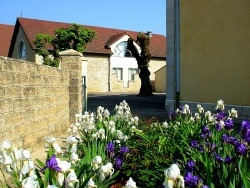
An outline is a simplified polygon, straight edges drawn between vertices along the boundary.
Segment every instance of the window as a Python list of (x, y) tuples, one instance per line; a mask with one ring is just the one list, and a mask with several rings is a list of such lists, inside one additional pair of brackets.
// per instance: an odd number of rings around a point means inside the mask
[(115, 47), (114, 52), (114, 56), (119, 57), (133, 57), (133, 56), (130, 49), (128, 49), (127, 45), (127, 41), (124, 41), (120, 43)]
[(113, 74), (117, 74), (117, 77), (118, 81), (122, 81), (123, 79), (123, 69), (121, 68), (113, 68)]
[(20, 59), (24, 59), (25, 61), (26, 57), (26, 51), (24, 42), (21, 40), (19, 44), (19, 47), (18, 56)]
[(139, 73), (139, 70), (136, 68), (129, 68), (128, 71), (128, 77), (129, 81), (134, 81), (135, 80), (135, 76), (134, 75)]

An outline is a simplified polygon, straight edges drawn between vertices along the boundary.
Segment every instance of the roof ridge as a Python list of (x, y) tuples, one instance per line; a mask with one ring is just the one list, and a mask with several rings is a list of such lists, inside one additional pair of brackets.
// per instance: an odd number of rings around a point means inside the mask
[[(70, 25), (74, 24), (78, 24), (84, 27), (102, 28), (105, 29), (117, 30), (117, 31), (121, 32), (121, 31), (129, 33), (127, 32), (137, 32), (135, 33), (141, 32), (145, 32), (143, 31), (128, 30), (124, 29), (114, 28), (102, 26), (86, 25), (81, 23), (71, 22), (73, 23), (67, 22), (53, 21), (49, 20), (45, 20), (32, 18), (18, 17), (16, 18), (19, 19), (23, 19), (36, 21), (40, 21), (53, 23), (62, 24), (70, 24)], [(161, 35), (165, 37), (163, 34), (160, 34), (154, 33), (154, 35)]]

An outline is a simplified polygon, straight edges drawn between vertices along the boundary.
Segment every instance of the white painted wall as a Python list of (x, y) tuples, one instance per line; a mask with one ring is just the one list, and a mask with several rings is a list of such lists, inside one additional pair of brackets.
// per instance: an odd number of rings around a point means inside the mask
[[(110, 69), (111, 73), (109, 74), (112, 74), (113, 68), (122, 68), (123, 70), (123, 83), (124, 87), (128, 87), (129, 75), (128, 71), (130, 67), (131, 68), (138, 68), (137, 62), (135, 58), (129, 57), (115, 57), (112, 55), (111, 54), (110, 61)], [(124, 35), (122, 38), (113, 43), (110, 47), (112, 52), (114, 52), (115, 47), (120, 43), (124, 41), (126, 41), (131, 37), (128, 35)], [(136, 47), (139, 53), (140, 53), (140, 48), (134, 41), (134, 44)]]
[(111, 73), (112, 75), (113, 68), (122, 68), (123, 70), (123, 83), (124, 87), (128, 87), (128, 78), (129, 74), (128, 72), (129, 68), (138, 68), (137, 62), (135, 58), (121, 57), (111, 57), (110, 61), (111, 63)]

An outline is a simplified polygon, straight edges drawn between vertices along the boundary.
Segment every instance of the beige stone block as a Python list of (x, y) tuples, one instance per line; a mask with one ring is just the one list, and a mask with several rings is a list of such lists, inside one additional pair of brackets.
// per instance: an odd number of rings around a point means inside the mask
[(2, 103), (1, 107), (2, 105), (1, 109), (2, 108), (4, 112), (8, 112), (13, 111), (13, 99), (5, 99), (1, 100), (1, 105)]
[(50, 74), (49, 67), (47, 66), (38, 66), (37, 69), (38, 73), (43, 77), (44, 76), (45, 77)]
[(36, 75), (33, 73), (31, 73), (29, 77), (29, 84), (32, 85), (40, 85), (41, 81), (41, 76), (37, 75)]
[(77, 85), (77, 86), (81, 84), (81, 80), (79, 79), (70, 79), (70, 86), (72, 86)]
[(42, 107), (38, 108), (36, 112), (39, 117), (43, 117), (47, 115), (49, 112), (47, 107)]
[(15, 138), (16, 134), (15, 135), (12, 127), (8, 127), (4, 126), (6, 127), (1, 127), (1, 134), (0, 141), (4, 141), (5, 140), (11, 141)]
[(15, 59), (12, 59), (13, 63), (11, 64), (13, 64), (13, 68), (12, 71), (17, 73), (20, 72), (21, 68), (21, 64), (19, 60)]
[(69, 79), (64, 77), (63, 76), (60, 80), (60, 85), (64, 86), (68, 86), (69, 84)]
[(70, 92), (78, 93), (79, 92), (83, 89), (81, 88), (83, 87), (79, 86), (73, 85), (75, 86), (70, 86), (69, 89)]
[(43, 97), (43, 101), (42, 106), (47, 106), (51, 104), (52, 102), (53, 104), (53, 102), (52, 98), (56, 96), (50, 96), (52, 95), (48, 96), (47, 95)]
[(0, 72), (0, 85), (8, 85), (12, 83), (12, 73), (8, 72)]
[(49, 85), (51, 86), (47, 86), (46, 91), (46, 95), (49, 96), (54, 95), (54, 91), (55, 91), (53, 86)]
[(0, 115), (0, 133), (2, 130), (3, 129), (5, 128), (5, 116), (3, 112), (1, 110)]
[[(74, 92), (70, 93), (70, 103), (77, 103), (79, 102), (77, 101), (81, 99), (81, 95), (78, 93), (72, 93)], [(74, 101), (75, 101), (76, 102), (74, 102)]]
[(11, 112), (6, 114), (5, 115), (5, 125), (8, 126), (13, 126), (22, 122), (23, 122), (22, 120), (22, 116), (23, 116), (22, 112)]
[(0, 113), (3, 112), (4, 112), (4, 99), (0, 99)]
[(47, 85), (48, 81), (48, 77), (46, 76), (41, 76), (41, 81), (40, 85), (45, 86)]
[(20, 111), (24, 109), (25, 109), (24, 100), (25, 99), (18, 98), (17, 99), (13, 99), (13, 110), (16, 111)]
[(24, 122), (26, 123), (22, 123), (15, 126), (15, 131), (18, 136), (21, 136), (31, 132), (33, 130), (30, 129), (31, 125), (30, 127), (30, 122)]
[(28, 73), (29, 72), (28, 68), (28, 64), (23, 62), (20, 62), (20, 66), (21, 64), (20, 68), (20, 72), (24, 73)]
[(24, 122), (34, 120), (36, 117), (36, 109), (27, 109), (23, 111), (22, 113), (23, 115), (22, 114), (23, 120)]
[(14, 73), (13, 76), (13, 84), (19, 84), (20, 86), (20, 74), (16, 73)]
[(23, 87), (22, 90), (22, 96), (24, 97), (28, 97), (26, 98), (31, 97), (35, 97), (37, 94), (37, 87), (33, 86), (29, 86), (27, 87)]
[(3, 70), (7, 72), (12, 72), (13, 70), (13, 65), (14, 67), (13, 63), (10, 63), (7, 62), (3, 63)]
[(21, 97), (21, 93), (22, 89), (20, 86), (12, 86), (8, 87), (5, 87), (5, 98), (19, 98)]
[(41, 134), (40, 131), (41, 131), (40, 129), (38, 133), (38, 131), (36, 132), (32, 132), (22, 136), (23, 140), (23, 147), (27, 149), (30, 149), (34, 147), (37, 141), (37, 134)]
[(37, 94), (39, 95), (36, 95), (41, 97), (42, 96), (46, 96), (47, 92), (47, 87), (44, 85), (40, 85), (42, 86), (37, 87)]
[(0, 98), (3, 98), (4, 96), (4, 87), (2, 86), (0, 86)]
[(21, 85), (27, 85), (29, 82), (29, 75), (27, 74), (20, 74), (20, 76), (19, 80)]

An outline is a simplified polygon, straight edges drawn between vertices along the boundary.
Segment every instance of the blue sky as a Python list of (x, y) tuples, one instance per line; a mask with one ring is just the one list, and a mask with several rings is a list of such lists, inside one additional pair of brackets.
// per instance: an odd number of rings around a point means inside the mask
[(73, 0), (69, 1), (63, 0), (45, 0), (41, 1), (31, 0), (0, 0), (0, 23), (14, 25), (16, 21), (16, 18), (21, 16), (27, 18), (70, 23), (75, 23), (79, 24), (112, 28), (146, 32), (150, 29), (153, 33), (166, 35), (166, 0), (128, 0), (124, 1), (116, 0)]

